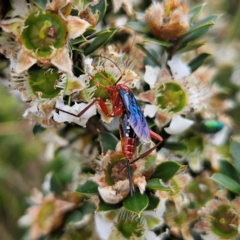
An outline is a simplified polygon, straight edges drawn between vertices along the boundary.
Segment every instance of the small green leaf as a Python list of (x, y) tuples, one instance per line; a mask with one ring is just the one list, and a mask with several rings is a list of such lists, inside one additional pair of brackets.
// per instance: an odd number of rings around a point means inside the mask
[(158, 66), (161, 66), (160, 61), (157, 60), (154, 55), (149, 52), (144, 46), (144, 45), (139, 43), (135, 45), (137, 46), (135, 47), (137, 47), (143, 51), (145, 54), (146, 52), (146, 54), (152, 62)]
[(240, 143), (239, 139), (235, 138), (233, 138), (233, 140), (230, 145), (230, 151), (233, 157), (234, 161), (234, 166), (238, 172), (238, 173), (240, 177)]
[(85, 47), (84, 52), (85, 55), (89, 55), (90, 54), (96, 50), (110, 40), (113, 36), (118, 30), (118, 28), (112, 28), (108, 29), (105, 33), (106, 34), (102, 34), (96, 37), (90, 44)]
[(98, 212), (105, 211), (115, 210), (120, 208), (122, 207), (122, 203), (121, 202), (117, 204), (109, 204), (105, 202), (100, 198), (100, 203), (97, 209)]
[(182, 45), (185, 45), (190, 42), (197, 39), (198, 38), (205, 34), (214, 23), (218, 16), (219, 15), (212, 15), (198, 22), (191, 26), (191, 27), (187, 33), (182, 37), (181, 41)]
[(160, 201), (159, 197), (154, 196), (153, 194), (149, 193), (148, 195), (149, 203), (147, 208), (145, 209), (151, 211), (156, 209), (158, 206), (160, 202)]
[(195, 31), (198, 29), (202, 28), (206, 26), (210, 26), (214, 24), (218, 17), (219, 16), (215, 14), (210, 16), (209, 16), (196, 23), (192, 25), (187, 33), (187, 34)]
[(94, 33), (89, 36), (86, 37), (87, 41), (88, 40), (95, 38), (99, 36), (101, 36), (105, 34), (109, 34), (109, 29), (104, 29), (106, 30), (99, 31)]
[(73, 45), (80, 44), (86, 41), (86, 40), (81, 34), (81, 36), (71, 40), (70, 44)]
[(216, 173), (212, 175), (211, 179), (220, 184), (232, 192), (237, 193), (235, 194), (240, 194), (240, 184), (231, 178), (221, 173)]
[(229, 177), (240, 184), (240, 180), (237, 172), (233, 165), (228, 161), (222, 160), (221, 162), (220, 160), (219, 172)]
[(96, 3), (98, 4), (90, 4), (89, 6), (93, 14), (98, 18), (98, 22), (100, 22), (104, 16), (106, 12), (107, 6), (107, 1), (105, 0), (101, 0)]
[(119, 140), (112, 134), (107, 132), (100, 132), (99, 135), (99, 140), (101, 145), (101, 149), (104, 154), (109, 150), (115, 150), (117, 144)]
[(204, 43), (206, 42), (196, 42), (198, 43), (194, 42), (196, 43), (191, 43), (185, 46), (178, 49), (175, 53), (176, 54), (178, 54), (194, 50), (206, 44)]
[(124, 199), (123, 204), (124, 208), (129, 211), (138, 215), (139, 216), (140, 216), (143, 210), (146, 209), (149, 203), (149, 201), (148, 196), (144, 193), (145, 194), (141, 194), (140, 192), (135, 192), (133, 196), (134, 197), (128, 196), (128, 197)]
[(61, 194), (62, 192), (62, 185), (58, 177), (54, 174), (52, 174), (50, 180), (50, 191), (55, 193), (57, 194)]
[(173, 44), (169, 42), (166, 42), (158, 40), (154, 38), (145, 37), (144, 39), (143, 37), (143, 43), (154, 43), (164, 47), (169, 47), (173, 46)]
[(205, 26), (196, 30), (192, 32), (188, 33), (185, 35), (184, 36), (181, 41), (182, 45), (184, 46), (188, 43), (197, 39), (204, 35), (209, 29), (212, 24), (211, 25)]
[(65, 224), (67, 224), (65, 225), (77, 222), (83, 219), (83, 214), (78, 210), (72, 212), (68, 215), (67, 216), (65, 220)]
[(146, 24), (146, 23), (139, 22), (135, 21), (131, 21), (129, 22), (124, 26), (127, 27), (128, 27), (138, 32), (147, 34), (151, 32), (150, 31), (147, 25)]
[(190, 66), (191, 72), (193, 72), (199, 68), (203, 63), (210, 55), (209, 53), (202, 53), (200, 54), (189, 62), (188, 64), (189, 68)]
[(84, 36), (90, 36), (88, 35), (93, 36), (91, 35), (95, 34), (96, 30), (96, 28), (89, 26), (91, 27), (88, 27), (84, 33)]
[(203, 5), (198, 5), (194, 7), (190, 10), (188, 15), (190, 16), (189, 23), (190, 21), (190, 24), (194, 23), (200, 14), (201, 11), (203, 7)]
[(34, 136), (35, 136), (40, 133), (46, 130), (46, 128), (44, 128), (41, 124), (37, 123), (34, 125), (32, 132), (33, 131)]
[(162, 163), (157, 166), (151, 178), (156, 178), (161, 179), (165, 182), (168, 182), (177, 172), (182, 166), (182, 165), (174, 161), (167, 161)]
[(167, 142), (165, 143), (164, 144), (164, 148), (166, 148), (170, 150), (177, 151), (186, 151), (188, 149), (186, 145), (186, 144), (179, 142)]
[(97, 207), (96, 206), (93, 202), (85, 200), (82, 201), (84, 202), (82, 202), (80, 207), (78, 208), (82, 213), (83, 215), (92, 214), (95, 212)]
[(43, 10), (45, 10), (46, 6), (48, 1), (46, 0), (33, 0), (31, 1), (37, 5), (37, 6)]
[(83, 184), (79, 186), (78, 187), (75, 191), (78, 192), (85, 194), (94, 194), (92, 195), (98, 194), (98, 185), (94, 182), (90, 180), (88, 181), (87, 181)]
[(169, 187), (167, 187), (163, 185), (160, 183), (160, 179), (158, 178), (152, 178), (148, 180), (147, 184), (147, 188), (154, 190), (170, 191), (171, 191), (171, 188)]

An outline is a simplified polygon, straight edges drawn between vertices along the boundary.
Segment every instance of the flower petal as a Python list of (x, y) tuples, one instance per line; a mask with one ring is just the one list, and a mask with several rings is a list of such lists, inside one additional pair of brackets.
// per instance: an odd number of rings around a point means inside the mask
[(170, 134), (178, 134), (184, 131), (194, 124), (194, 121), (187, 119), (177, 115), (178, 116), (173, 116), (172, 120), (171, 121), (170, 126), (166, 128), (164, 128), (165, 131)]
[(59, 49), (56, 55), (51, 59), (51, 63), (62, 71), (68, 73), (70, 75), (72, 75), (72, 62), (69, 56), (69, 54), (67, 50), (67, 48), (62, 48), (64, 49)]
[(20, 36), (21, 32), (21, 28), (24, 24), (24, 21), (18, 18), (17, 21), (14, 17), (13, 19), (3, 20), (1, 21), (0, 25), (1, 27), (5, 32), (12, 33), (16, 36)]
[(47, 6), (47, 8), (52, 10), (53, 12), (57, 12), (67, 5), (67, 4), (71, 2), (71, 0), (53, 0), (50, 2), (51, 1), (47, 1), (49, 2)]
[(210, 138), (210, 142), (215, 145), (218, 146), (224, 145), (227, 141), (229, 138), (230, 133), (231, 131), (229, 127), (228, 126), (224, 126), (223, 129), (212, 136)]
[(156, 67), (148, 66), (148, 65), (145, 67), (146, 69), (144, 76), (144, 81), (149, 84), (151, 89), (155, 87), (155, 82), (156, 84), (157, 79), (160, 74), (161, 71), (160, 68)]
[(11, 5), (13, 9), (9, 14), (6, 15), (9, 16), (14, 17), (18, 16), (23, 17), (28, 15), (29, 14), (29, 10), (27, 1), (25, 0), (11, 0)]
[(65, 92), (63, 92), (67, 95), (69, 95), (75, 92), (80, 91), (85, 88), (85, 83), (80, 79), (82, 78), (77, 78), (73, 76), (66, 76), (67, 78), (66, 86), (65, 87)]
[(180, 79), (185, 77), (191, 74), (190, 67), (182, 62), (180, 55), (174, 55), (172, 59), (168, 61), (168, 64), (170, 68), (174, 78), (176, 79)]
[(113, 221), (107, 221), (105, 217), (104, 219), (104, 213), (97, 213), (93, 216), (95, 216), (95, 220), (96, 228), (98, 234), (100, 238), (106, 240), (104, 239), (109, 239), (109, 237), (112, 232), (113, 225)]
[(75, 103), (75, 105), (71, 107), (63, 104), (63, 102), (57, 101), (56, 104), (56, 108), (63, 110), (70, 113), (61, 112), (60, 110), (59, 113), (58, 113), (54, 111), (53, 114), (53, 119), (57, 122), (73, 122), (84, 127), (85, 127), (87, 122), (89, 118), (96, 114), (96, 106), (94, 105), (89, 108), (81, 117), (77, 117), (70, 115), (69, 113), (78, 114), (80, 112), (88, 106), (88, 104), (82, 103), (79, 104)]
[(152, 105), (148, 104), (146, 104), (144, 110), (144, 116), (147, 117), (153, 118), (155, 115), (157, 111), (157, 106)]
[(90, 25), (87, 21), (84, 20), (77, 17), (72, 16), (68, 16), (66, 20), (67, 21), (68, 37), (69, 39), (73, 39), (83, 34)]
[(20, 73), (27, 70), (33, 65), (37, 62), (37, 59), (33, 57), (32, 56), (29, 52), (25, 51), (23, 47), (18, 54), (18, 58), (16, 68), (16, 72), (19, 73)]

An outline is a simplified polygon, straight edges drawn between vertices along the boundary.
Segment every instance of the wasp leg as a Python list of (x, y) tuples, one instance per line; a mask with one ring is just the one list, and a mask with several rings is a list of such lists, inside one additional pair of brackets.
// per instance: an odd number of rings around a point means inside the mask
[[(161, 141), (159, 141), (156, 145), (145, 152), (132, 161), (128, 163), (130, 164), (128, 165), (130, 165), (139, 160), (140, 159), (141, 159), (147, 156), (161, 144), (162, 142), (162, 138), (158, 135), (159, 136), (158, 140), (159, 140), (161, 139)], [(129, 166), (126, 165), (119, 170), (117, 171), (120, 172), (125, 168)]]
[(130, 168), (130, 163), (128, 159), (126, 159), (126, 164), (128, 176), (129, 181), (130, 195), (132, 198), (133, 196), (133, 191), (132, 178)]

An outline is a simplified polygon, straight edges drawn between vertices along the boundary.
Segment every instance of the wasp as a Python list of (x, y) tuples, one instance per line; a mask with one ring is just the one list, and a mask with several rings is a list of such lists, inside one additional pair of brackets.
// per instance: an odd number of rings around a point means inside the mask
[[(140, 159), (145, 157), (149, 154), (161, 144), (163, 140), (161, 136), (149, 129), (147, 121), (133, 93), (127, 85), (123, 84), (118, 84), (122, 78), (122, 74), (117, 81), (113, 85), (107, 86), (102, 86), (108, 93), (112, 106), (112, 112), (109, 112), (107, 107), (103, 99), (99, 97), (95, 98), (87, 107), (77, 114), (70, 113), (55, 107), (56, 110), (61, 111), (67, 113), (76, 117), (81, 117), (90, 107), (96, 103), (98, 103), (101, 109), (107, 117), (115, 117), (120, 116), (119, 123), (119, 127), (120, 137), (122, 148), (122, 152), (126, 160), (126, 164), (119, 172), (123, 170), (127, 166), (127, 169), (130, 187), (130, 195), (133, 196), (133, 188), (131, 174), (130, 169), (130, 165)], [(138, 138), (142, 144), (149, 143), (151, 138), (158, 140), (158, 142), (156, 145), (140, 155), (137, 158), (133, 159), (134, 151), (135, 153)], [(110, 82), (104, 75), (99, 72), (104, 79)], [(112, 59), (106, 58), (110, 61), (118, 67), (116, 63), (111, 60)], [(90, 77), (95, 81), (93, 76)]]

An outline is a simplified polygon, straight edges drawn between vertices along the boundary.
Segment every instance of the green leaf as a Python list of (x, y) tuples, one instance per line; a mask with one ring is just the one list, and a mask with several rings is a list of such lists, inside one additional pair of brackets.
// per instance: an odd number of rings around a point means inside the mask
[(220, 160), (219, 172), (227, 176), (240, 184), (240, 180), (237, 172), (233, 165), (228, 161), (222, 160), (221, 162)]
[(152, 178), (148, 180), (147, 184), (147, 188), (154, 190), (170, 191), (171, 191), (171, 188), (169, 187), (167, 187), (163, 185), (160, 183), (160, 179), (158, 178)]
[(120, 208), (122, 207), (122, 203), (121, 202), (117, 204), (109, 204), (105, 202), (100, 198), (100, 203), (98, 208), (97, 209), (98, 212), (105, 211), (115, 210)]
[(71, 39), (70, 43), (71, 45), (80, 44), (87, 41), (86, 40), (81, 34), (81, 36), (74, 39)]
[(139, 216), (140, 216), (143, 210), (146, 209), (149, 203), (149, 201), (148, 197), (145, 193), (143, 194), (139, 193), (141, 192), (135, 192), (133, 196), (128, 196), (128, 197), (124, 199), (123, 204), (124, 208), (129, 211), (138, 215)]
[(41, 124), (37, 123), (34, 125), (32, 132), (33, 131), (34, 136), (35, 136), (40, 133), (46, 130), (46, 128), (44, 128)]
[(190, 42), (197, 39), (198, 38), (205, 34), (214, 23), (218, 16), (219, 15), (212, 15), (198, 22), (191, 26), (191, 27), (187, 33), (182, 37), (181, 41), (182, 45), (185, 45)]
[(205, 26), (194, 31), (189, 33), (189, 35), (187, 32), (186, 36), (185, 34), (181, 41), (182, 45), (184, 46), (188, 43), (197, 39), (204, 35), (209, 29), (211, 25), (207, 25), (209, 26)]
[(240, 187), (239, 183), (234, 180), (231, 178), (221, 173), (216, 173), (212, 175), (211, 179), (220, 184), (232, 192), (237, 193), (235, 194), (240, 194)]
[(99, 135), (99, 139), (101, 146), (102, 151), (105, 155), (108, 150), (112, 150), (114, 151), (119, 140), (111, 133), (107, 132), (100, 132)]
[(50, 180), (50, 191), (55, 193), (57, 194), (61, 194), (62, 192), (62, 185), (58, 177), (54, 174), (52, 174)]
[(84, 52), (85, 55), (89, 55), (90, 54), (96, 50), (110, 40), (113, 36), (118, 30), (118, 28), (111, 28), (107, 30), (106, 29), (105, 33), (98, 36), (88, 45), (85, 47)]
[(186, 34), (188, 34), (197, 30), (206, 26), (212, 26), (214, 24), (218, 17), (219, 16), (215, 14), (210, 16), (209, 16), (196, 23), (192, 25)]
[(128, 27), (138, 32), (147, 34), (151, 32), (150, 31), (147, 25), (145, 24), (147, 23), (144, 23), (136, 21), (132, 21), (128, 22), (125, 26), (126, 27)]
[[(89, 26), (91, 27), (88, 27), (84, 33), (84, 36), (86, 36), (92, 35), (96, 32), (96, 28)], [(88, 37), (86, 37), (86, 38), (87, 38)]]
[(177, 172), (182, 166), (182, 165), (174, 161), (167, 161), (162, 163), (157, 166), (151, 178), (157, 178), (161, 179), (165, 182), (168, 182)]
[(194, 50), (206, 44), (204, 43), (206, 42), (196, 42), (198, 43), (194, 42), (196, 43), (191, 43), (178, 49), (175, 53), (176, 54), (178, 54)]
[(239, 176), (240, 174), (240, 143), (239, 139), (235, 138), (233, 138), (233, 140), (230, 145), (230, 151), (233, 157), (234, 161), (234, 166), (238, 172)]
[(203, 63), (210, 55), (209, 53), (202, 53), (196, 57), (189, 62), (188, 64), (189, 68), (190, 66), (191, 72), (193, 72), (199, 68)]
[(85, 198), (81, 204), (78, 209), (82, 212), (83, 215), (92, 214), (95, 212), (97, 207), (96, 206), (93, 202), (89, 201), (88, 202), (86, 198), (86, 201)]
[(79, 186), (78, 187), (78, 188), (74, 191), (79, 192), (83, 194), (91, 194), (93, 195), (98, 194), (98, 185), (94, 182), (90, 180), (88, 181), (87, 181), (83, 184)]
[(194, 23), (200, 14), (201, 11), (203, 7), (203, 5), (198, 5), (194, 7), (190, 10), (188, 15), (190, 16), (189, 23), (190, 21), (190, 24)]
[(137, 47), (143, 51), (150, 59), (152, 62), (158, 66), (161, 66), (160, 61), (157, 60), (154, 55), (149, 52), (144, 46), (143, 44), (137, 43), (136, 46)]
[(100, 0), (98, 3), (93, 5), (94, 4), (90, 4), (89, 6), (92, 12), (98, 19), (97, 23), (98, 22), (100, 22), (104, 16), (106, 12), (107, 6), (107, 1), (105, 0)]
[(160, 202), (160, 198), (153, 195), (154, 194), (149, 193), (148, 195), (149, 203), (147, 208), (145, 209), (151, 211), (155, 210), (158, 206)]
[(67, 216), (65, 220), (65, 223), (66, 225), (77, 222), (83, 219), (83, 214), (78, 210), (72, 212), (68, 215)]
[(158, 40), (153, 38), (152, 38), (147, 37), (143, 38), (143, 43), (154, 43), (164, 47), (169, 47), (173, 46), (173, 44), (169, 42), (166, 42)]
[(33, 0), (31, 1), (37, 5), (37, 6), (43, 10), (45, 10), (46, 6), (48, 1), (46, 0)]
[(109, 33), (109, 29), (107, 29), (97, 32), (94, 33), (89, 36), (86, 37), (87, 40), (95, 38), (99, 36), (101, 36), (105, 34), (108, 34)]
[(166, 148), (170, 150), (177, 151), (186, 151), (188, 149), (186, 145), (186, 144), (179, 142), (167, 142), (165, 143), (164, 144), (164, 148)]

